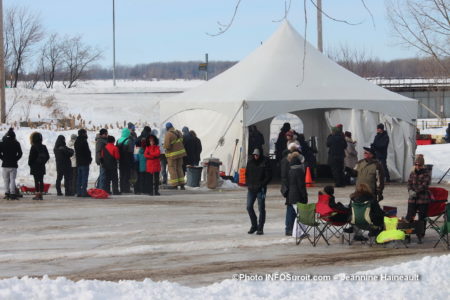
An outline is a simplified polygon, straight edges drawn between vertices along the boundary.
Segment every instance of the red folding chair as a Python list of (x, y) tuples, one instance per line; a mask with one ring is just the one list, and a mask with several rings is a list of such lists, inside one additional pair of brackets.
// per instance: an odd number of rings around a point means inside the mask
[(435, 229), (435, 230), (439, 228), (438, 222), (443, 222), (443, 218), (445, 214), (446, 210), (446, 205), (448, 197), (448, 192), (446, 189), (438, 187), (428, 187), (431, 194), (431, 200), (428, 205), (426, 218), (427, 224), (426, 229), (431, 228)]
[(345, 241), (350, 242), (350, 234), (348, 234), (348, 238), (345, 237), (344, 229), (348, 223), (347, 221), (340, 222), (332, 219), (334, 218), (332, 217), (345, 212), (334, 209), (329, 206), (329, 202), (330, 196), (326, 194), (319, 192), (318, 198), (318, 202), (316, 205), (316, 212), (318, 215), (319, 219), (324, 225), (321, 230), (325, 237), (328, 244), (328, 240), (334, 237), (341, 238), (341, 244)]

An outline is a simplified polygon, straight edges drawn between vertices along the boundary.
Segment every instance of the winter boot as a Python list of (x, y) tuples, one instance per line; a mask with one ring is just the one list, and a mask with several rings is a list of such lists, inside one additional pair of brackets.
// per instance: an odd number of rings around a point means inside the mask
[(37, 193), (36, 192), (35, 197), (32, 198), (32, 200), (43, 200), (42, 194), (41, 193)]

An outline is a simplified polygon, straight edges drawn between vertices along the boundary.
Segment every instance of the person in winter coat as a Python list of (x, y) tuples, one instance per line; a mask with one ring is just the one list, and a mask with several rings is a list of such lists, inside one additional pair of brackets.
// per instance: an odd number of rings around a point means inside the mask
[[(371, 191), (368, 185), (363, 183), (361, 183), (356, 185), (356, 189), (354, 193), (350, 195), (351, 201), (350, 206), (351, 208), (352, 203), (359, 203), (370, 202), (370, 214), (369, 216), (372, 223), (380, 229), (373, 229), (368, 235), (376, 236), (380, 232), (382, 227), (384, 223), (384, 213), (374, 195)], [(354, 240), (358, 241), (367, 240), (367, 238), (363, 237), (361, 231), (355, 226), (353, 226), (353, 230), (355, 230)]]
[(147, 159), (144, 155), (144, 151), (146, 150), (147, 145), (147, 141), (143, 138), (140, 143), (138, 153), (136, 154), (138, 163), (138, 170), (137, 181), (135, 185), (135, 194), (149, 194), (149, 187), (146, 170)]
[(42, 144), (42, 135), (38, 132), (33, 132), (30, 137), (31, 147), (29, 154), (28, 164), (30, 167), (30, 173), (34, 178), (36, 193), (32, 200), (43, 200), (44, 184), (44, 176), (46, 173), (45, 163), (46, 164), (50, 157), (46, 146)]
[(201, 158), (202, 146), (201, 140), (198, 138), (196, 133), (192, 130), (191, 129), (190, 133), (194, 140), (195, 144), (195, 152), (193, 158), (193, 165), (198, 166), (200, 162)]
[(163, 185), (167, 185), (168, 172), (167, 167), (167, 159), (165, 153), (164, 143), (165, 139), (166, 129), (164, 126), (161, 130), (159, 138), (162, 142), (162, 144), (160, 148), (161, 156), (160, 154), (161, 173), (160, 171), (162, 183)]
[(88, 139), (87, 133), (85, 129), (79, 129), (78, 132), (78, 136), (75, 142), (75, 152), (77, 164), (77, 185), (76, 189), (77, 197), (88, 197), (87, 190), (88, 181), (89, 175), (89, 170), (92, 159), (91, 153), (87, 139)]
[(302, 164), (303, 157), (300, 153), (295, 151), (288, 155), (289, 166), (288, 175), (288, 192), (286, 212), (285, 225), (285, 234), (291, 236), (292, 234), (295, 218), (297, 214), (295, 207), (298, 203), (308, 203), (308, 197), (306, 189), (305, 178), (305, 171), (303, 163)]
[(328, 152), (328, 163), (331, 169), (335, 183), (335, 187), (345, 187), (344, 178), (344, 166), (345, 150), (347, 146), (347, 142), (346, 142), (344, 137), (338, 127), (333, 127), (332, 132), (327, 138), (327, 142), (326, 144), (329, 149)]
[(119, 190), (118, 183), (118, 176), (117, 171), (118, 161), (120, 160), (120, 156), (119, 149), (114, 145), (115, 141), (114, 136), (108, 136), (107, 140), (107, 144), (101, 152), (103, 164), (105, 171), (105, 186), (107, 194), (111, 194), (111, 182), (112, 184), (112, 195), (119, 195), (121, 194)]
[(387, 133), (384, 129), (384, 125), (380, 123), (380, 124), (377, 125), (377, 133), (372, 144), (371, 143), (371, 147), (375, 149), (375, 155), (376, 159), (380, 162), (383, 168), (385, 178), (385, 182), (390, 182), (390, 177), (386, 162), (387, 158), (387, 154), (389, 142), (389, 137)]
[(74, 196), (76, 192), (77, 182), (77, 167), (75, 149), (75, 142), (77, 138), (77, 134), (72, 134), (69, 142), (68, 143), (68, 147), (74, 150), (74, 154), (71, 158), (71, 185), (70, 192), (69, 196)]
[(333, 222), (348, 222), (351, 214), (351, 210), (340, 202), (336, 202), (334, 194), (334, 187), (332, 186), (325, 186), (323, 190), (318, 192), (319, 198), (322, 197), (326, 197), (328, 200), (328, 205), (333, 211), (334, 212), (332, 216), (329, 216), (329, 220)]
[(352, 173), (352, 177), (356, 177), (356, 185), (365, 184), (369, 187), (370, 191), (379, 202), (383, 199), (384, 181), (383, 169), (380, 163), (375, 158), (375, 150), (372, 148), (363, 147), (364, 151), (364, 158), (357, 163)]
[(306, 161), (304, 162), (305, 170), (309, 167), (313, 175), (316, 165), (316, 160), (315, 153), (317, 153), (317, 151), (312, 149), (306, 141), (305, 138), (304, 134), (298, 134), (298, 140), (300, 147), (300, 151)]
[(346, 131), (344, 135), (347, 146), (345, 150), (344, 166), (345, 176), (345, 184), (350, 185), (351, 183), (351, 177), (352, 171), (358, 161), (358, 157), (357, 156), (358, 154), (356, 150), (356, 141), (353, 141), (351, 132), (347, 131)]
[(186, 126), (182, 128), (183, 138), (183, 145), (186, 152), (186, 156), (184, 157), (183, 158), (183, 171), (185, 175), (186, 173), (186, 167), (189, 166), (193, 166), (194, 164), (195, 159), (196, 155), (196, 143), (193, 137), (190, 133), (188, 127), (187, 128)]
[(291, 127), (290, 123), (286, 122), (286, 124), (285, 122), (280, 130), (277, 141), (275, 143), (275, 153), (277, 162), (279, 162), (282, 158), (282, 154), (285, 149), (287, 149), (287, 141), (286, 134), (291, 128)]
[(156, 195), (156, 196), (160, 195), (159, 190), (159, 173), (161, 170), (161, 166), (159, 158), (160, 156), (160, 148), (157, 144), (157, 140), (154, 136), (150, 136), (148, 140), (148, 145), (144, 153), (145, 158), (147, 159), (146, 165), (147, 179), (148, 177), (149, 193), (151, 195)]
[(143, 138), (146, 142), (148, 139), (148, 138), (152, 133), (152, 131), (150, 127), (149, 126), (145, 126), (142, 131), (140, 135), (137, 138), (135, 146), (137, 147), (141, 147), (142, 143), (141, 142)]
[(13, 128), (10, 128), (3, 138), (0, 144), (0, 158), (2, 161), (2, 173), (5, 185), (5, 199), (17, 200), (18, 196), (16, 192), (16, 185), (15, 181), (17, 174), (18, 162), (21, 158), (23, 153), (22, 152), (20, 143), (16, 140), (16, 136)]
[[(446, 130), (446, 134), (444, 138), (444, 140), (448, 143), (450, 143), (450, 123), (448, 123), (448, 126)], [(420, 135), (420, 132), (419, 133)]]
[(164, 142), (164, 146), (168, 163), (168, 167), (170, 178), (169, 183), (173, 188), (177, 188), (179, 185), (181, 190), (185, 190), (184, 185), (185, 183), (184, 178), (184, 174), (182, 166), (183, 164), (183, 159), (186, 155), (186, 151), (183, 145), (183, 138), (181, 132), (175, 129), (169, 121), (166, 125), (166, 133)]
[(57, 195), (62, 196), (61, 186), (61, 182), (64, 177), (65, 195), (67, 196), (71, 195), (72, 179), (71, 157), (74, 155), (74, 150), (66, 146), (65, 138), (63, 135), (59, 135), (56, 140), (54, 148), (54, 152), (56, 164), (57, 174), (56, 185)]
[[(248, 233), (252, 235), (255, 231), (259, 235), (263, 235), (266, 214), (265, 205), (265, 200), (267, 188), (267, 185), (270, 181), (272, 177), (270, 166), (269, 159), (262, 155), (262, 150), (258, 149), (255, 149), (252, 156), (247, 163), (245, 174), (246, 181), (248, 190), (247, 195), (247, 209), (251, 223), (251, 227)], [(259, 218), (259, 222), (257, 222), (257, 218), (253, 207), (256, 200), (258, 200)]]
[(408, 202), (408, 208), (406, 217), (406, 221), (413, 222), (416, 214), (418, 211), (418, 216), (419, 224), (417, 232), (418, 239), (420, 243), (425, 233), (425, 220), (427, 212), (428, 204), (431, 198), (430, 190), (428, 189), (431, 182), (431, 177), (430, 173), (426, 167), (425, 169), (424, 157), (420, 154), (415, 156), (414, 168), (410, 174), (407, 186), (409, 195)]
[(120, 156), (119, 167), (120, 189), (121, 193), (131, 193), (130, 179), (131, 177), (131, 170), (133, 166), (134, 158), (133, 154), (130, 151), (130, 149), (134, 149), (134, 142), (130, 136), (131, 132), (128, 128), (123, 128), (121, 137), (119, 139), (116, 144), (119, 150)]
[(106, 180), (105, 175), (105, 171), (102, 164), (101, 157), (101, 153), (103, 149), (106, 145), (107, 143), (108, 131), (104, 128), (102, 128), (96, 136), (95, 140), (96, 142), (95, 151), (95, 161), (96, 163), (99, 167), (99, 176), (97, 182), (96, 188), (97, 188), (105, 190), (106, 188), (105, 184)]
[(284, 205), (288, 205), (287, 199), (288, 195), (289, 187), (288, 177), (289, 169), (289, 163), (288, 156), (291, 152), (287, 149), (283, 151), (283, 157), (280, 162), (280, 170), (281, 184), (280, 191), (282, 195), (286, 200)]
[(264, 137), (260, 131), (259, 131), (255, 125), (251, 125), (250, 127), (249, 125), (249, 131), (248, 150), (248, 155), (251, 155), (256, 148), (261, 149), (265, 143)]

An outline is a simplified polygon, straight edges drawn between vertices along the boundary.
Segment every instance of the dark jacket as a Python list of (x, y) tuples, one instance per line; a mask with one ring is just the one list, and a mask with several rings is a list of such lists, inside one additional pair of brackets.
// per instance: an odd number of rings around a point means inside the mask
[(88, 166), (91, 164), (92, 160), (91, 152), (87, 141), (87, 136), (81, 135), (76, 138), (74, 148), (75, 146), (75, 152), (76, 156), (77, 166)]
[(312, 168), (316, 163), (316, 158), (314, 154), (314, 151), (308, 144), (304, 139), (299, 139), (300, 146), (301, 152), (305, 159), (305, 167), (309, 167)]
[(2, 167), (9, 168), (18, 168), (18, 161), (22, 156), (22, 152), (20, 144), (15, 138), (9, 137), (7, 137), (2, 140), (4, 141), (0, 143), (0, 158), (3, 162), (2, 163)]
[(389, 143), (389, 137), (386, 131), (384, 131), (380, 133), (377, 133), (372, 144), (371, 145), (375, 150), (376, 151), (376, 155), (375, 155), (377, 159), (384, 159), (384, 161), (387, 157), (387, 151)]
[(151, 134), (151, 128), (149, 126), (145, 126), (142, 131), (139, 137), (138, 136), (135, 142), (136, 147), (141, 147), (141, 140), (144, 139), (147, 141)]
[(349, 197), (351, 197), (351, 201), (350, 206), (352, 202), (360, 203), (369, 202), (370, 204), (370, 218), (373, 224), (377, 226), (383, 226), (384, 222), (384, 213), (375, 197), (370, 193), (356, 193), (356, 192)]
[(71, 170), (71, 159), (70, 159), (74, 154), (74, 150), (66, 146), (66, 144), (63, 136), (59, 136), (56, 141), (54, 148), (54, 152), (56, 164), (57, 173), (66, 173), (66, 172)]
[(304, 167), (301, 163), (300, 159), (296, 156), (291, 159), (289, 166), (288, 178), (289, 190), (287, 199), (287, 203), (291, 205), (299, 203), (304, 203), (304, 204), (308, 203), (308, 197), (306, 189), (305, 180), (305, 176)]
[(344, 137), (341, 133), (336, 131), (332, 134), (330, 134), (327, 138), (327, 142), (326, 144), (329, 149), (328, 152), (328, 158), (331, 159), (340, 159), (343, 161), (345, 157), (345, 150), (347, 146), (347, 142), (346, 142)]
[(99, 165), (101, 164), (102, 152), (107, 143), (107, 138), (105, 137), (101, 137), (101, 136), (97, 134), (95, 141), (96, 141), (95, 150), (95, 161), (97, 165)]
[(261, 147), (265, 144), (264, 137), (257, 129), (251, 129), (253, 130), (249, 133), (248, 150), (248, 154), (251, 155), (256, 148), (261, 149), (263, 148)]
[(33, 175), (37, 175), (37, 176), (46, 174), (46, 170), (45, 165), (47, 161), (48, 161), (50, 157), (46, 146), (41, 144), (37, 144), (39, 145), (32, 145), (29, 154), (28, 164), (30, 167), (30, 174)]
[(262, 188), (267, 186), (270, 181), (272, 176), (269, 161), (269, 159), (261, 155), (257, 161), (252, 157), (247, 163), (245, 175), (246, 177), (246, 182), (248, 189), (254, 191), (258, 191)]
[(276, 160), (279, 161), (282, 159), (282, 155), (283, 151), (287, 149), (287, 143), (286, 132), (289, 131), (290, 127), (289, 128), (285, 127), (283, 127), (280, 132), (277, 140), (275, 143), (275, 148)]
[(107, 170), (117, 170), (117, 163), (120, 158), (120, 156), (119, 149), (113, 144), (115, 143), (108, 143), (104, 148), (102, 152), (102, 159), (103, 161), (102, 166)]
[(185, 149), (186, 153), (186, 155), (183, 159), (184, 165), (194, 165), (197, 156), (199, 156), (197, 153), (197, 146), (193, 136), (189, 133), (185, 133), (184, 135), (183, 133), (183, 145)]
[(412, 191), (416, 192), (416, 196), (414, 197), (409, 196), (408, 203), (426, 204), (430, 201), (431, 197), (429, 189), (428, 189), (431, 181), (431, 177), (429, 172), (427, 168), (422, 168), (418, 170), (414, 169), (410, 174), (407, 185), (408, 191), (412, 190)]
[(280, 168), (281, 186), (280, 191), (283, 196), (283, 197), (287, 198), (288, 197), (289, 185), (289, 181), (288, 177), (289, 171), (289, 167), (288, 154), (291, 152), (287, 149), (283, 151), (283, 153), (282, 158), (280, 162)]
[(195, 152), (193, 157), (194, 161), (193, 161), (195, 165), (198, 165), (201, 159), (202, 145), (201, 141), (198, 137), (194, 136), (193, 137), (195, 145)]

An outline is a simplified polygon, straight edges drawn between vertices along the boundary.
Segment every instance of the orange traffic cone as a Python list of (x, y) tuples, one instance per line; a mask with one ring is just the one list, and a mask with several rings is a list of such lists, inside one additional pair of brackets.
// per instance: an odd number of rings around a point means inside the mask
[(306, 174), (305, 181), (306, 187), (312, 187), (314, 186), (314, 182), (312, 181), (311, 170), (310, 172), (310, 167), (307, 167), (306, 170)]

